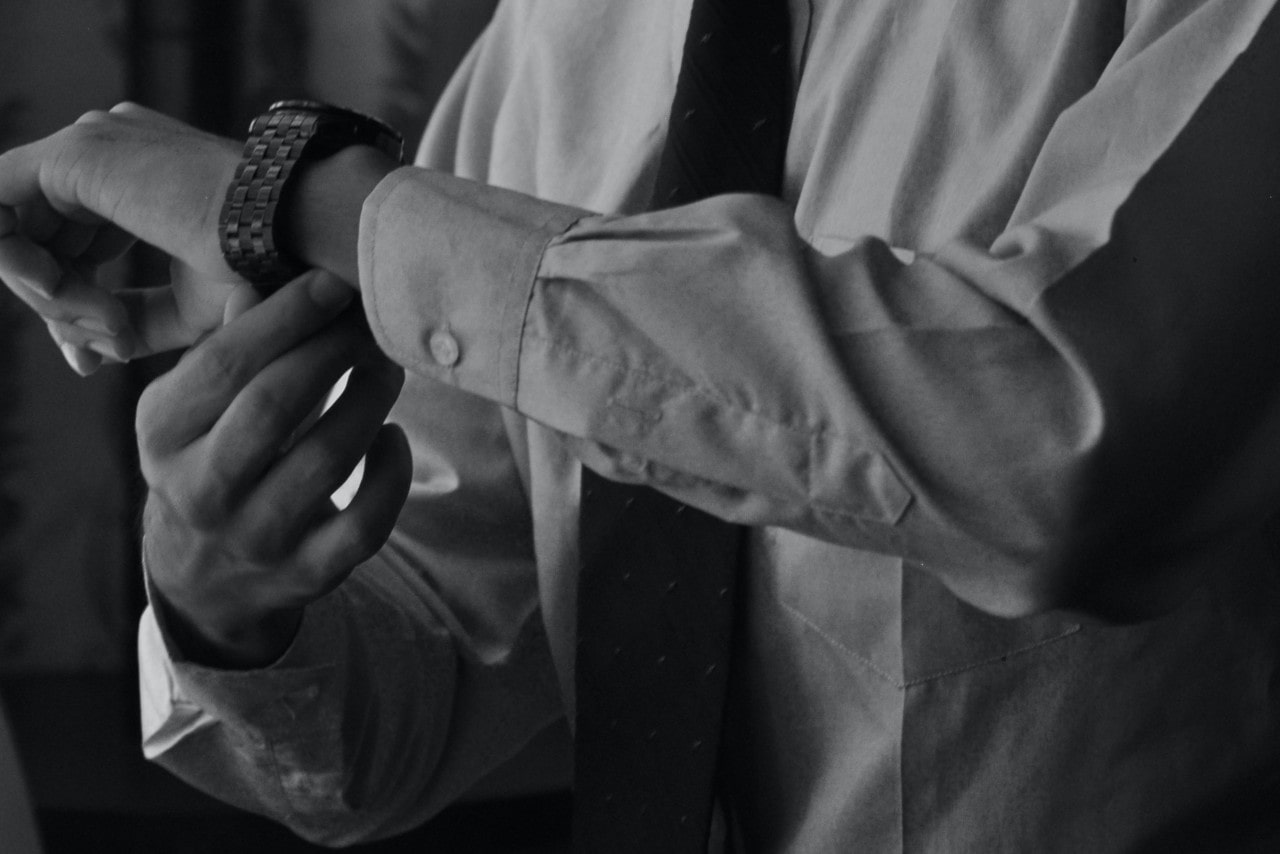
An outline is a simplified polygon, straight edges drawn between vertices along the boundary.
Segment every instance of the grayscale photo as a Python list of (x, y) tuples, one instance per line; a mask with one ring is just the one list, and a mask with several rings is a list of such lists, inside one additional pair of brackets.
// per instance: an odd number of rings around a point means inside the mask
[(1227, 854), (1280, 851), (1280, 2), (1268, 0), (0, 0), (0, 854), (407, 854)]

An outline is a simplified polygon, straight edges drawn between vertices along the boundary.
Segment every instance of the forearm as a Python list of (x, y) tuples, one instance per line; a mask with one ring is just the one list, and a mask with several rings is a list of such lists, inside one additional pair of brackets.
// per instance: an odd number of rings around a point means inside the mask
[[(304, 608), (272, 608), (263, 613), (249, 612), (242, 607), (233, 607), (215, 615), (203, 609), (194, 613), (182, 608), (157, 588), (148, 577), (149, 600), (159, 622), (163, 624), (175, 647), (192, 663), (210, 667), (247, 670), (264, 667), (280, 658), (296, 635), (304, 614)], [(144, 538), (142, 546), (144, 568), (148, 566), (173, 567), (182, 565), (190, 555), (176, 553), (173, 539), (161, 537), (163, 552), (156, 554), (156, 538)], [(154, 496), (147, 504), (143, 514), (149, 517), (148, 527), (165, 525), (164, 509), (158, 509)], [(180, 600), (184, 591), (176, 588), (175, 592)], [(191, 543), (183, 543), (181, 550), (186, 551)]]

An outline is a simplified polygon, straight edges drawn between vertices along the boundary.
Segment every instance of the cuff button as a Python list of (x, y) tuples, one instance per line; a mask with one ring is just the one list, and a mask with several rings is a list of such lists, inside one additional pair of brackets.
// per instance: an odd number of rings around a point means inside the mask
[(439, 365), (445, 367), (451, 367), (459, 361), (460, 355), (460, 347), (455, 337), (448, 332), (438, 330), (431, 334), (428, 341), (428, 348), (432, 358)]

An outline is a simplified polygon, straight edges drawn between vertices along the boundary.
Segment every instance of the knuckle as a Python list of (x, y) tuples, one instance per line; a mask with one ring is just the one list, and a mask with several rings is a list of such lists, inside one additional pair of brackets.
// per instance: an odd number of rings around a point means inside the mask
[(196, 357), (205, 381), (213, 388), (221, 390), (235, 390), (245, 385), (252, 376), (251, 366), (238, 350), (216, 339), (210, 339), (198, 352)]
[(194, 530), (209, 531), (218, 528), (225, 518), (225, 504), (220, 496), (207, 489), (198, 489), (192, 488), (179, 490), (173, 502), (179, 514)]
[(262, 385), (248, 388), (242, 393), (240, 403), (247, 418), (251, 419), (259, 435), (266, 437), (277, 437), (283, 440), (299, 425), (300, 418), (276, 390), (269, 386)]
[(75, 121), (75, 125), (89, 125), (100, 124), (110, 120), (110, 112), (100, 109), (94, 109), (81, 114)]
[(376, 387), (385, 406), (389, 408), (399, 396), (405, 381), (405, 371), (398, 365), (384, 358), (372, 364), (368, 371), (369, 379)]
[(65, 333), (65, 325), (58, 322), (49, 320), (46, 323), (48, 333), (55, 344), (60, 346), (66, 343), (69, 343)]
[(246, 546), (258, 559), (271, 563), (281, 563), (286, 561), (296, 552), (298, 536), (296, 512), (293, 506), (281, 497), (265, 497), (258, 502), (257, 512), (250, 515), (247, 521), (243, 540)]
[(305, 598), (312, 601), (333, 591), (349, 576), (358, 562), (347, 563), (332, 557), (312, 562), (304, 568), (305, 576)]
[(256, 560), (271, 564), (279, 564), (289, 557), (289, 552), (285, 538), (279, 530), (267, 524), (261, 518), (251, 522), (243, 532), (240, 539), (243, 550)]
[(196, 530), (208, 531), (223, 527), (235, 509), (234, 495), (227, 480), (213, 464), (205, 463), (199, 476), (177, 476), (170, 490), (171, 502), (182, 517)]
[(387, 538), (388, 532), (383, 531), (381, 527), (363, 519), (355, 522), (347, 527), (342, 544), (337, 551), (343, 564), (350, 567), (369, 559), (381, 549)]
[(179, 478), (165, 477), (162, 481), (152, 484), (148, 503), (163, 509), (163, 513), (151, 513), (152, 518), (143, 519), (149, 526), (161, 523), (170, 534), (182, 531), (205, 533), (216, 530), (221, 522), (204, 494), (189, 483)]
[(299, 486), (311, 492), (320, 491), (326, 496), (345, 481), (354, 464), (348, 461), (345, 455), (338, 450), (323, 446), (321, 447), (300, 447), (296, 453), (296, 475)]
[[(154, 548), (158, 535), (167, 541), (187, 539), (181, 517), (177, 513), (169, 496), (162, 490), (154, 488), (148, 492), (141, 519), (145, 545), (149, 555)], [(169, 561), (163, 561), (158, 565), (153, 562), (153, 568), (173, 573), (177, 568)]]

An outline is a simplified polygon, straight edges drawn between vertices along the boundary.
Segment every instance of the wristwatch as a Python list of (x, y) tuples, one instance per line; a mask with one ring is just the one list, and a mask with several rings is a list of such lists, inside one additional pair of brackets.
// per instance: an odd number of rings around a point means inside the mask
[(403, 164), (403, 136), (379, 119), (345, 108), (307, 100), (278, 101), (251, 123), (240, 166), (228, 187), (219, 220), (220, 246), (229, 268), (260, 288), (273, 290), (305, 270), (307, 266), (281, 251), (274, 229), (276, 216), (291, 187), (289, 183), (299, 164), (320, 160), (350, 145), (372, 145)]

